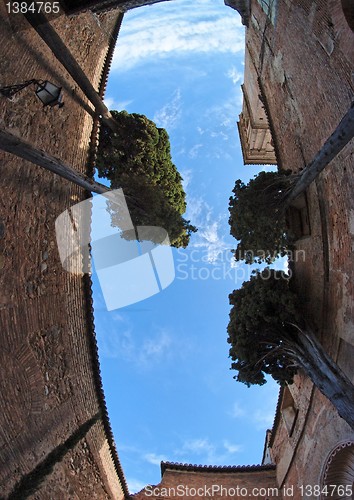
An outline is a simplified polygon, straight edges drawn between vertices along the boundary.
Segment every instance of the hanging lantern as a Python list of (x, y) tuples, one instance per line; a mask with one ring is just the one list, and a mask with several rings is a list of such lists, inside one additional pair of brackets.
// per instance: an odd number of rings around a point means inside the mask
[(47, 106), (53, 107), (57, 105), (60, 109), (64, 105), (62, 93), (61, 88), (47, 80), (43, 81), (33, 79), (22, 83), (4, 87), (0, 88), (0, 94), (10, 99), (17, 93), (27, 87), (31, 85), (36, 85), (35, 93), (42, 103), (44, 107)]
[(48, 106), (53, 107), (57, 105), (59, 106), (59, 108), (63, 106), (61, 88), (52, 83), (48, 81), (41, 82), (37, 82), (37, 88), (35, 92), (38, 98), (40, 99), (44, 106)]

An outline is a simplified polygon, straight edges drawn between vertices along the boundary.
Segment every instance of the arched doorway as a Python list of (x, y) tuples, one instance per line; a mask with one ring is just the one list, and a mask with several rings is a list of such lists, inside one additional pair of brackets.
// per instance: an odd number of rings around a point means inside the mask
[(326, 461), (322, 476), (321, 487), (322, 499), (331, 498), (334, 500), (338, 499), (345, 500), (353, 500), (354, 470), (354, 441), (349, 440), (340, 443), (333, 449)]

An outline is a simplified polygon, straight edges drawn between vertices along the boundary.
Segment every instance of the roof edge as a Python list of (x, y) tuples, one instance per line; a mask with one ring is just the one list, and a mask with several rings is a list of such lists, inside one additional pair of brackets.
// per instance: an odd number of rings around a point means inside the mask
[(281, 411), (281, 404), (283, 396), (284, 390), (284, 386), (280, 386), (279, 390), (277, 403), (275, 413), (273, 424), (269, 441), (269, 447), (271, 448), (273, 445), (276, 432), (280, 421)]
[[(130, 494), (123, 470), (118, 456), (107, 408), (104, 392), (101, 374), (97, 341), (95, 332), (94, 311), (92, 293), (92, 281), (90, 275), (86, 274), (82, 277), (84, 286), (86, 302), (86, 313), (88, 328), (88, 333), (91, 357), (91, 363), (99, 407), (102, 415), (102, 421), (114, 466), (125, 497), (129, 498)], [(118, 13), (117, 20), (111, 35), (109, 44), (100, 79), (98, 94), (102, 97), (105, 93), (109, 72), (111, 66), (114, 50), (116, 44), (123, 18), (123, 13)], [(86, 175), (93, 178), (94, 172), (94, 167), (98, 144), (98, 135), (100, 123), (99, 117), (96, 115), (93, 121), (93, 125), (91, 135), (87, 163)], [(91, 193), (87, 191), (86, 196), (91, 198)]]
[(173, 470), (191, 472), (221, 472), (225, 473), (248, 472), (258, 472), (271, 470), (275, 470), (275, 464), (259, 465), (240, 465), (236, 466), (234, 465), (226, 466), (204, 465), (200, 465), (162, 461), (161, 464), (161, 475), (163, 476), (166, 470)]

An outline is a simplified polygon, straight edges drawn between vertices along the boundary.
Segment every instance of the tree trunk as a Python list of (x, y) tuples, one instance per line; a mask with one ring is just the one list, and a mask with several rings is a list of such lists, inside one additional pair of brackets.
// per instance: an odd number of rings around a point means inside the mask
[(296, 355), (296, 359), (303, 369), (323, 395), (326, 396), (337, 410), (339, 415), (354, 429), (354, 386), (348, 378), (339, 367), (327, 353), (312, 332), (299, 330), (298, 342), (302, 348), (300, 353)]
[(354, 101), (351, 106), (333, 133), (328, 139), (309, 165), (307, 165), (301, 174), (299, 179), (285, 200), (285, 209), (296, 198), (307, 189), (312, 182), (319, 174), (341, 151), (344, 147), (354, 136)]
[(95, 182), (85, 175), (78, 172), (60, 160), (39, 149), (34, 148), (31, 144), (13, 135), (7, 131), (0, 128), (0, 148), (19, 157), (29, 161), (50, 171), (86, 189), (91, 192), (102, 194), (111, 190), (102, 184)]
[(69, 50), (53, 27), (50, 24), (44, 14), (28, 12), (23, 14), (32, 26), (52, 51), (56, 58), (58, 59), (94, 106), (98, 114), (102, 115), (102, 121), (113, 131), (117, 131), (117, 124), (116, 122), (101, 98), (94, 88), (89, 80)]

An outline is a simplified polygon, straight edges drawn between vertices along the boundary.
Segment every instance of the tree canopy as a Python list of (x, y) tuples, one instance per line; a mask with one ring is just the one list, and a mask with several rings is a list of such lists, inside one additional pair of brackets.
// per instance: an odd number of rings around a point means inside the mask
[(249, 386), (254, 384), (263, 385), (266, 381), (265, 375), (270, 375), (281, 385), (291, 384), (298, 370), (302, 369), (317, 387), (337, 409), (339, 414), (354, 430), (354, 386), (324, 349), (301, 313), (300, 305), (296, 295), (289, 287), (289, 281), (282, 271), (267, 268), (262, 271), (258, 271), (238, 290), (229, 295), (231, 307), (228, 328), (228, 341), (231, 345), (230, 354), (232, 361), (231, 368), (238, 371), (235, 379)]
[(289, 281), (284, 278), (284, 272), (267, 268), (263, 271), (253, 274), (250, 280), (243, 283), (242, 287), (229, 295), (229, 300), (232, 305), (228, 327), (228, 341), (231, 345), (230, 356), (233, 360), (231, 368), (238, 371), (237, 380), (248, 385), (255, 384), (263, 385), (266, 381), (264, 375), (268, 374), (282, 384), (291, 382), (296, 371), (286, 349), (288, 343), (296, 343), (297, 331), (293, 325), (302, 321), (297, 309), (297, 297), (289, 288)]
[(229, 200), (229, 214), (230, 234), (240, 241), (234, 251), (235, 260), (243, 260), (251, 264), (255, 262), (260, 263), (264, 261), (269, 264), (279, 256), (284, 256), (292, 241), (286, 227), (285, 212), (282, 208), (282, 203), (288, 190), (293, 184), (293, 177), (283, 173), (262, 171), (246, 184), (238, 179), (233, 190), (234, 195)]
[[(171, 245), (178, 247), (184, 247), (188, 245), (191, 233), (197, 230), (188, 220), (183, 218), (186, 208), (185, 194), (182, 184), (182, 178), (171, 158), (169, 137), (165, 129), (156, 127), (155, 123), (142, 114), (112, 111), (112, 115), (118, 124), (117, 130), (113, 132), (105, 125), (101, 126), (99, 145), (96, 165), (98, 170), (99, 177), (104, 177), (110, 180), (112, 189), (123, 188), (132, 220), (135, 226), (141, 226), (146, 225), (163, 227), (169, 234)], [(112, 215), (112, 222), (114, 223), (115, 215), (113, 210)]]

